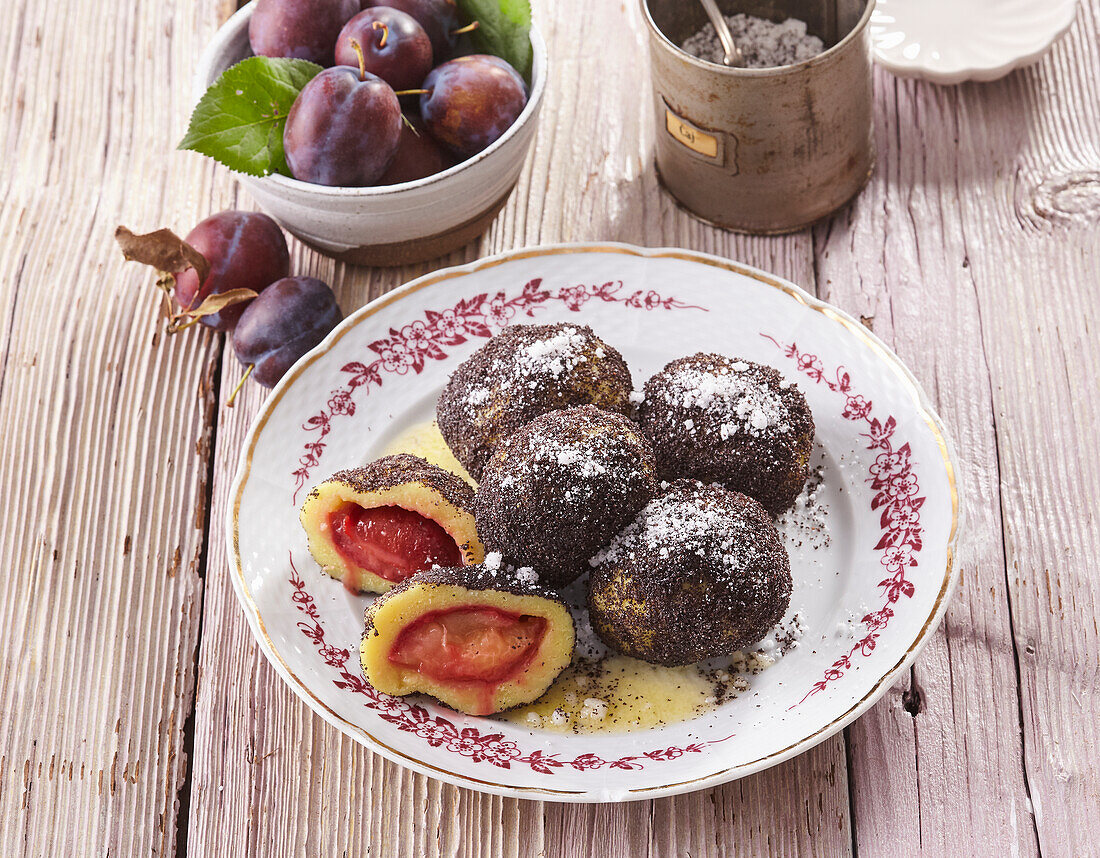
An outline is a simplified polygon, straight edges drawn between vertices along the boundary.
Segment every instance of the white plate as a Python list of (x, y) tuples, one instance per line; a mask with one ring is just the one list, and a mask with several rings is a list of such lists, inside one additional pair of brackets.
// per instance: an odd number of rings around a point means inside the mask
[(877, 0), (870, 27), (876, 61), (896, 75), (922, 78), (940, 84), (954, 84), (969, 80), (988, 81), (997, 79), (1016, 69), (1036, 62), (1071, 25), (1075, 17), (1077, 0), (897, 0)]
[[(798, 754), (844, 727), (874, 703), (915, 657), (941, 618), (956, 578), (952, 563), (958, 508), (954, 467), (947, 435), (912, 376), (883, 344), (851, 318), (779, 278), (730, 261), (697, 253), (609, 244), (544, 247), (520, 251), (425, 276), (359, 310), (292, 369), (268, 398), (245, 443), (227, 522), (234, 585), (256, 637), (278, 672), (314, 711), (368, 747), (407, 767), (465, 787), (507, 795), (563, 801), (616, 801), (686, 792), (741, 777)], [(454, 367), (505, 323), (581, 320), (623, 352), (639, 385), (668, 360), (704, 349), (773, 364), (807, 394), (827, 468), (819, 499), (828, 507), (828, 538), (790, 543), (795, 586), (791, 610), (802, 610), (806, 630), (801, 645), (751, 681), (750, 690), (696, 720), (627, 734), (562, 734), (464, 715), (420, 698), (392, 698), (374, 691), (362, 678), (356, 653), (367, 599), (350, 596), (310, 559), (297, 508), (311, 486), (336, 470), (370, 461), (400, 430), (431, 417), (437, 395)]]

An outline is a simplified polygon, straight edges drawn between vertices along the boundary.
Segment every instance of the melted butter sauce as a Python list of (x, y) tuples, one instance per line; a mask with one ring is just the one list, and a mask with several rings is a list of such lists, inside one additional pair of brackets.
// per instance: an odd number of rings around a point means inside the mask
[(713, 710), (750, 688), (749, 676), (760, 673), (776, 661), (762, 652), (739, 652), (732, 657), (679, 667), (664, 667), (610, 652), (597, 641), (578, 640), (578, 648), (572, 663), (539, 700), (495, 717), (529, 728), (568, 733), (622, 733), (668, 725), (692, 719)]
[(427, 461), (455, 474), (476, 487), (476, 483), (454, 456), (440, 432), (436, 422), (430, 421), (411, 426), (399, 435), (385, 448), (384, 455), (391, 455), (399, 453), (407, 453), (421, 457)]
[(623, 655), (608, 655), (594, 662), (579, 658), (562, 673), (547, 692), (534, 703), (503, 714), (502, 719), (524, 726), (567, 732), (621, 732), (649, 728), (693, 718), (717, 704), (713, 684), (696, 666), (670, 668), (649, 664)]
[[(748, 677), (768, 668), (786, 647), (776, 647), (776, 638), (785, 637), (796, 642), (801, 635), (802, 616), (796, 614), (777, 627), (764, 651), (738, 652), (733, 657), (681, 667), (664, 667), (610, 652), (596, 638), (584, 610), (587, 575), (561, 594), (573, 612), (578, 634), (577, 647), (572, 663), (537, 701), (492, 717), (532, 729), (579, 733), (597, 732), (618, 733), (640, 730), (681, 722), (700, 716), (750, 688)], [(476, 483), (455, 458), (434, 421), (414, 425), (397, 436), (386, 448), (385, 454), (411, 453), (456, 474), (476, 487)]]

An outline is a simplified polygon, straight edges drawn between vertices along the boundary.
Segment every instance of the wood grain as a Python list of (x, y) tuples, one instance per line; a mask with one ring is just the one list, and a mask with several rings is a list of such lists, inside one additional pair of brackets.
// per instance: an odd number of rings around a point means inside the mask
[(914, 842), (936, 855), (961, 849), (989, 854), (1095, 855), (1096, 843), (1082, 822), (1097, 804), (1098, 753), (1091, 724), (1098, 723), (1096, 610), (1098, 576), (1087, 567), (1098, 546), (1093, 512), (1099, 493), (1096, 458), (1081, 451), (1097, 449), (1096, 289), (1098, 256), (1097, 133), (1100, 129), (1095, 38), (1096, 3), (1083, 6), (1075, 30), (1038, 66), (991, 85), (936, 88), (878, 75), (879, 137), (897, 142), (881, 150), (878, 178), (843, 220), (817, 230), (819, 273), (826, 280), (825, 297), (874, 320), (874, 327), (925, 382), (954, 433), (964, 476), (967, 535), (959, 555), (964, 579), (942, 629), (912, 672), (911, 680), (850, 729), (856, 839), (862, 854), (910, 854)]
[[(214, 189), (211, 169), (198, 163), (170, 166), (164, 155), (179, 112), (169, 93), (186, 89), (199, 36), (170, 4), (129, 4), (103, 16), (92, 3), (42, 4), (18, 1), (5, 8), (0, 51), (0, 139), (4, 140), (3, 202), (0, 220), (0, 326), (4, 358), (0, 373), (0, 493), (6, 500), (0, 561), (7, 577), (0, 608), (0, 849), (5, 855), (170, 854), (176, 849), (177, 792), (184, 777), (183, 733), (192, 704), (202, 585), (200, 576), (213, 396), (211, 383), (221, 344), (210, 334), (169, 339), (157, 333), (159, 304), (146, 274), (123, 262), (110, 237), (119, 220), (148, 227), (176, 216), (187, 222), (226, 199), (224, 183)], [(173, 50), (157, 49), (174, 30)]]
[[(974, 193), (961, 196), (969, 247), (982, 249), (971, 256), (974, 281), (982, 311), (983, 338), (992, 382), (1004, 527), (1004, 546), (1020, 687), (1026, 773), (1041, 850), (1046, 855), (1086, 855), (1100, 852), (1091, 819), (1100, 803), (1100, 749), (1093, 725), (1100, 723), (1100, 638), (1097, 633), (1100, 587), (1095, 560), (1100, 550), (1097, 510), (1100, 506), (1100, 392), (1097, 291), (1100, 250), (1100, 80), (1100, 42), (1096, 39), (1099, 3), (1082, 4), (1076, 27), (1042, 67), (1006, 80), (987, 101), (966, 92), (959, 105), (961, 174), (990, 177)], [(975, 153), (1005, 147), (993, 171)], [(1025, 127), (1011, 121), (1004, 108), (1016, 104), (1029, 119)]]
[(843, 218), (816, 230), (824, 297), (865, 318), (922, 380), (953, 433), (961, 467), (966, 536), (959, 549), (962, 582), (944, 623), (907, 679), (849, 730), (856, 837), (862, 854), (909, 855), (916, 843), (936, 855), (963, 848), (975, 853), (1035, 854), (1036, 840), (1024, 780), (1016, 678), (999, 509), (982, 499), (996, 496), (999, 484), (991, 384), (982, 346), (983, 320), (968, 256), (954, 149), (956, 90), (938, 90), (878, 74), (879, 139), (920, 114), (924, 134), (904, 134), (901, 148), (880, 147), (877, 180)]
[(147, 275), (122, 261), (109, 238), (115, 224), (184, 229), (213, 210), (250, 205), (227, 172), (173, 148), (183, 131), (194, 63), (231, 1), (137, 2), (105, 14), (91, 0), (13, 1), (0, 34), (0, 133), (7, 168), (0, 170), (0, 496), (5, 497), (0, 562), (10, 577), (0, 605), (0, 854), (197, 855), (549, 856), (1097, 854), (1095, 808), (1100, 805), (1100, 688), (1099, 464), (1100, 358), (1096, 301), (1100, 264), (1100, 0), (1083, 2), (1075, 28), (1040, 65), (993, 84), (936, 87), (877, 74), (878, 171), (856, 204), (815, 229), (780, 238), (747, 238), (708, 227), (679, 209), (656, 184), (642, 26), (634, 3), (535, 2), (554, 70), (537, 139), (513, 197), (482, 241), (441, 262), (393, 270), (344, 267), (293, 243), (293, 268), (332, 282), (346, 311), (432, 268), (527, 244), (607, 239), (702, 249), (772, 270), (867, 318), (923, 381), (954, 433), (962, 465), (967, 519), (959, 558), (964, 579), (943, 626), (905, 680), (849, 730), (790, 762), (723, 787), (669, 799), (590, 807), (500, 799), (440, 784), (375, 757), (314, 716), (282, 683), (257, 650), (230, 588), (223, 521), (237, 455), (264, 391), (250, 384), (233, 410), (221, 406), (241, 369), (218, 335), (156, 335), (159, 308)]

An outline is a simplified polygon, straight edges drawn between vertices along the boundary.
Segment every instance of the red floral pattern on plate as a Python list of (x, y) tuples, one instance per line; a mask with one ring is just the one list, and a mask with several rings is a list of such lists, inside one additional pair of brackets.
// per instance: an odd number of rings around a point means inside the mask
[(349, 376), (344, 385), (330, 393), (325, 407), (307, 419), (301, 428), (316, 435), (306, 441), (294, 473), (295, 487), (291, 502), (296, 506), (299, 493), (321, 460), (333, 419), (355, 414), (358, 391), (362, 388), (365, 396), (372, 386), (382, 386), (384, 374), (421, 374), (428, 360), (445, 360), (449, 355), (446, 347), (458, 346), (472, 338), (490, 338), (494, 328), (502, 328), (522, 316), (533, 317), (538, 309), (552, 302), (562, 302), (569, 311), (579, 312), (587, 302), (594, 300), (647, 310), (693, 309), (708, 312), (705, 308), (663, 296), (651, 289), (624, 293), (622, 281), (611, 281), (598, 285), (579, 285), (559, 288), (553, 291), (542, 288), (542, 278), (535, 278), (525, 284), (519, 295), (511, 298), (502, 290), (492, 295), (484, 293), (462, 300), (452, 308), (441, 311), (427, 310), (423, 320), (417, 320), (399, 329), (390, 328), (388, 337), (372, 342), (367, 347), (379, 356), (368, 363), (353, 361), (341, 368)]
[(333, 680), (336, 687), (364, 696), (364, 706), (378, 713), (379, 717), (403, 731), (415, 734), (431, 745), (468, 758), (475, 763), (487, 762), (496, 767), (508, 769), (514, 764), (526, 765), (535, 772), (549, 775), (562, 768), (584, 771), (605, 768), (631, 770), (642, 769), (647, 762), (671, 761), (689, 753), (701, 753), (705, 748), (728, 740), (732, 735), (718, 739), (659, 749), (609, 760), (592, 753), (582, 754), (570, 760), (560, 760), (556, 754), (537, 749), (525, 754), (516, 743), (500, 733), (483, 733), (473, 725), (460, 728), (447, 718), (433, 714), (421, 705), (381, 693), (372, 687), (358, 671), (358, 658), (355, 672), (349, 669), (350, 651), (329, 644), (314, 600), (295, 567), (292, 552), (290, 558), (292, 598), (298, 608), (309, 620), (298, 621), (298, 627), (317, 649), (325, 663), (337, 671), (340, 678)]
[[(621, 303), (640, 309), (706, 309), (641, 289), (623, 296), (621, 280), (593, 286), (562, 287), (553, 292), (541, 289), (541, 277), (529, 281), (518, 296), (478, 294), (445, 311), (425, 311), (425, 320), (417, 320), (368, 345), (379, 356), (370, 363), (352, 362), (341, 368), (350, 378), (330, 393), (325, 406), (302, 425), (319, 436), (305, 444), (295, 476), (294, 504), (325, 449), (325, 438), (335, 417), (355, 415), (357, 389), (383, 385), (383, 373), (404, 374), (422, 372), (427, 359), (444, 360), (449, 356), (444, 347), (458, 345), (473, 337), (491, 337), (494, 328), (504, 327), (518, 315), (533, 316), (541, 305), (558, 300), (575, 313), (589, 300)], [(801, 351), (795, 343), (784, 345), (768, 334), (761, 334), (795, 361), (800, 373), (846, 397), (842, 417), (868, 424), (869, 449), (881, 451), (869, 469), (873, 496), (870, 509), (879, 510), (882, 535), (875, 547), (889, 576), (881, 581), (886, 604), (861, 618), (866, 634), (824, 674), (792, 709), (846, 674), (855, 656), (869, 656), (894, 614), (892, 605), (915, 594), (914, 584), (905, 576), (922, 547), (919, 509), (924, 503), (912, 465), (909, 443), (893, 448), (896, 420), (892, 415), (884, 422), (872, 416), (872, 401), (852, 392), (850, 374), (841, 366), (828, 378), (818, 357)], [(631, 770), (644, 768), (647, 762), (670, 761), (729, 740), (733, 735), (608, 760), (590, 752), (565, 761), (538, 749), (525, 753), (502, 733), (482, 733), (476, 726), (461, 727), (420, 705), (376, 691), (359, 672), (350, 670), (351, 651), (328, 644), (316, 605), (290, 556), (294, 604), (308, 618), (297, 625), (316, 648), (324, 663), (338, 671), (337, 687), (365, 697), (364, 705), (401, 730), (422, 737), (430, 746), (506, 769), (517, 763), (548, 776), (563, 767), (581, 771), (609, 768)]]
[(882, 552), (879, 561), (889, 575), (879, 583), (885, 598), (884, 606), (863, 616), (864, 636), (833, 664), (792, 709), (843, 676), (852, 665), (852, 659), (857, 656), (867, 657), (874, 651), (878, 638), (894, 616), (893, 606), (904, 596), (911, 599), (916, 587), (906, 574), (908, 569), (919, 564), (916, 555), (922, 548), (922, 530), (919, 511), (926, 498), (917, 496), (920, 490), (918, 479), (912, 468), (910, 444), (906, 443), (894, 450), (895, 418), (890, 415), (884, 422), (872, 416), (872, 401), (852, 392), (849, 372), (839, 366), (832, 377), (826, 376), (820, 359), (815, 355), (801, 351), (795, 343), (784, 345), (769, 335), (761, 334), (796, 362), (799, 371), (817, 383), (825, 384), (829, 390), (845, 396), (842, 418), (867, 423), (869, 431), (861, 434), (870, 441), (867, 449), (880, 451), (870, 468), (868, 480), (874, 493), (870, 505), (872, 510), (880, 510), (881, 536), (873, 550)]

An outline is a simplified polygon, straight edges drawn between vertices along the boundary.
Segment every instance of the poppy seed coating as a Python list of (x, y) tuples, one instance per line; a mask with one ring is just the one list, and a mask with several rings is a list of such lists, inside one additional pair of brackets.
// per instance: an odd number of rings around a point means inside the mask
[(540, 415), (503, 442), (486, 467), (473, 504), (479, 535), (491, 551), (499, 551), (509, 563), (533, 567), (541, 580), (552, 586), (565, 586), (587, 569), (587, 560), (602, 547), (657, 493), (656, 463), (649, 443), (628, 418), (587, 405)]
[(365, 466), (336, 472), (328, 481), (342, 483), (357, 493), (368, 494), (409, 484), (419, 484), (429, 491), (436, 493), (459, 510), (471, 510), (473, 503), (473, 491), (467, 482), (455, 475), (417, 456), (405, 453), (382, 457)]
[(585, 326), (565, 323), (546, 325), (513, 325), (505, 328), (456, 368), (437, 403), (437, 420), (441, 433), (459, 461), (477, 481), (495, 448), (512, 433), (536, 417), (549, 411), (587, 404), (625, 415), (630, 413), (631, 375), (622, 356)]
[(717, 482), (730, 489), (750, 495), (775, 516), (790, 508), (806, 482), (814, 434), (813, 418), (803, 393), (772, 367), (720, 355), (702, 353), (672, 361), (646, 382), (642, 401), (636, 406), (635, 419), (654, 446), (661, 479), (695, 478), (705, 483)]
[(758, 502), (743, 494), (693, 480), (679, 480), (647, 505), (606, 550), (593, 559), (588, 601), (591, 622), (600, 639), (618, 652), (656, 664), (677, 666), (731, 654), (760, 640), (783, 617), (789, 605), (792, 582), (788, 555), (768, 514)]
[[(375, 565), (377, 559), (364, 559), (362, 555), (347, 554), (348, 539), (347, 528), (358, 529), (350, 520), (363, 511), (391, 508), (411, 513), (443, 530), (459, 550), (461, 562), (468, 564), (480, 563), (485, 557), (484, 548), (477, 536), (472, 510), (474, 493), (466, 481), (419, 457), (407, 453), (383, 457), (364, 466), (340, 471), (314, 488), (307, 497), (300, 510), (300, 520), (307, 537), (309, 550), (324, 572), (342, 581), (351, 592), (384, 592), (392, 587), (397, 579), (384, 573), (385, 566)], [(444, 559), (433, 552), (441, 545), (437, 542), (429, 555), (420, 555), (426, 544), (419, 537), (412, 540), (420, 549), (409, 549), (401, 535), (404, 527), (395, 524), (382, 526), (373, 536), (380, 540), (384, 555), (393, 552), (412, 563), (412, 557), (405, 552), (412, 550), (418, 562), (431, 556)], [(420, 537), (424, 537), (424, 529), (419, 527)]]

